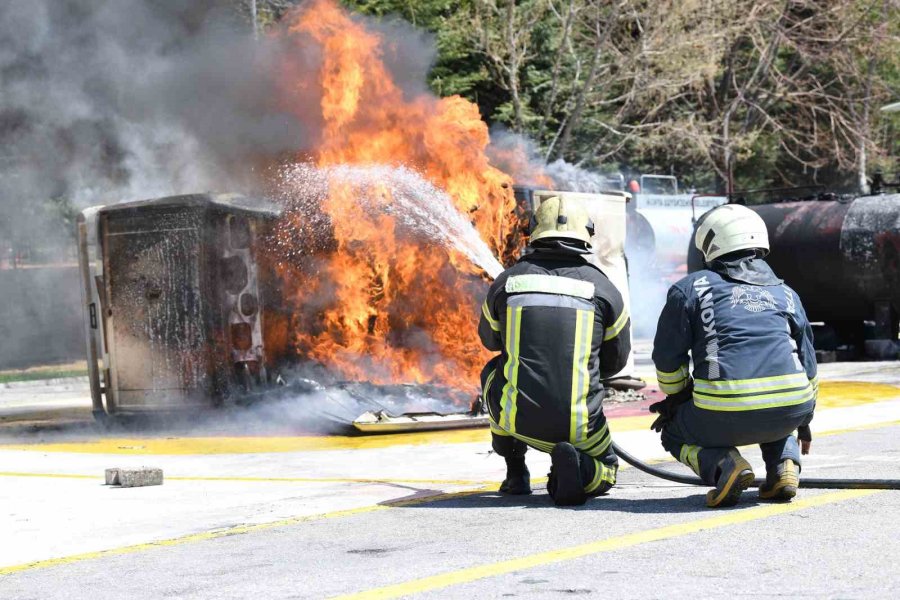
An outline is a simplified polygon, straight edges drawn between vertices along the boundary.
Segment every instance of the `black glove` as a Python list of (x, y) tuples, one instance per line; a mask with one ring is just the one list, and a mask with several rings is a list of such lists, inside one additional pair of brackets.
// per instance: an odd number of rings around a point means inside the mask
[(650, 405), (649, 411), (660, 415), (651, 425), (650, 429), (657, 432), (661, 432), (665, 425), (673, 419), (677, 411), (678, 406), (692, 399), (693, 384), (689, 379), (687, 386), (679, 392), (669, 395), (663, 400)]

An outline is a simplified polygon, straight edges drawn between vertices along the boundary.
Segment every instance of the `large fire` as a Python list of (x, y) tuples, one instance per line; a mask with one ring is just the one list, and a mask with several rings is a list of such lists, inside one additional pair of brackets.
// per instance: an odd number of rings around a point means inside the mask
[[(302, 358), (322, 364), (343, 378), (379, 382), (435, 382), (469, 390), (489, 355), (481, 348), (476, 335), (480, 299), (487, 288), (476, 267), (457, 252), (403, 233), (391, 211), (362, 209), (355, 187), (330, 177), (318, 208), (323, 212), (317, 221), (309, 213), (309, 205), (288, 212), (277, 233), (280, 247), (323, 236), (321, 229), (327, 229), (328, 242), (319, 244), (301, 260), (281, 260), (277, 268), (288, 304), (295, 308), (286, 319), (271, 322), (271, 337), (285, 342)], [(311, 160), (326, 172), (331, 165), (389, 165), (409, 167), (448, 194), (456, 208), (469, 219), (497, 257), (507, 255), (517, 222), (511, 178), (490, 164), (485, 152), (489, 142), (488, 130), (475, 105), (459, 96), (439, 99), (426, 92), (411, 95), (394, 82), (383, 58), (388, 41), (349, 15), (332, 0), (312, 0), (286, 16), (287, 27), (279, 33), (306, 58), (312, 44), (317, 56), (317, 81), (306, 80), (307, 71), (288, 61), (283, 70), (284, 102), (299, 95), (319, 98), (321, 134)], [(395, 192), (387, 180), (375, 194), (388, 210)], [(294, 109), (308, 122), (309, 103)]]

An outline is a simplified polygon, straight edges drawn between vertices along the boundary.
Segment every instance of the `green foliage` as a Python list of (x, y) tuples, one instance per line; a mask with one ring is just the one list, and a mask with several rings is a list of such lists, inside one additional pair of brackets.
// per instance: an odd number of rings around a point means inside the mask
[(460, 3), (441, 0), (349, 0), (344, 3), (367, 15), (396, 15), (436, 34), (438, 57), (429, 77), (432, 90), (441, 95), (460, 94), (478, 103), (486, 120), (529, 135), (551, 159), (558, 157), (596, 168), (614, 166), (636, 171), (672, 172), (705, 186), (723, 187), (729, 175), (742, 188), (815, 182), (853, 187), (863, 148), (871, 166), (883, 166), (895, 150), (897, 125), (877, 109), (880, 104), (900, 98), (900, 9), (897, 0), (831, 2), (763, 0), (625, 0), (615, 3), (586, 0), (468, 0)]
[[(900, 117), (879, 112), (879, 105), (900, 99), (900, 0), (647, 0), (341, 0), (342, 4), (359, 13), (380, 19), (401, 18), (434, 35), (437, 55), (427, 81), (436, 95), (460, 95), (478, 104), (484, 119), (529, 136), (550, 161), (559, 157), (592, 168), (676, 174), (701, 188), (723, 187), (730, 176), (738, 188), (813, 183), (853, 187), (864, 161), (867, 170), (891, 168), (896, 160)], [(258, 24), (273, 25), (298, 0), (257, 0)], [(249, 0), (235, 0), (241, 13), (249, 15)]]

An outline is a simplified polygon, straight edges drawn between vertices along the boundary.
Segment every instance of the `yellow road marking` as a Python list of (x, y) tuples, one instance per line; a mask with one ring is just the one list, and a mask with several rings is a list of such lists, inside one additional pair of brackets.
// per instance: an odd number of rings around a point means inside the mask
[[(475, 480), (458, 480), (391, 478), (358, 478), (324, 477), (320, 478), (302, 477), (263, 477), (241, 476), (165, 476), (166, 481), (234, 482), (309, 483), (349, 483), (372, 484), (415, 484), (438, 485), (490, 485), (493, 481)], [(0, 471), (0, 477), (64, 478), (75, 479), (89, 479), (104, 480), (104, 475), (52, 473), (10, 472)]]
[(72, 474), (54, 473), (40, 473), (18, 472), (0, 472), (0, 476), (5, 477), (18, 477), (41, 478), (81, 479), (95, 479), (103, 481), (105, 477), (98, 475)]
[(378, 504), (314, 515), (293, 517), (265, 523), (241, 525), (162, 540), (42, 560), (0, 568), (0, 577), (25, 571), (58, 566), (100, 558), (130, 554), (153, 549), (168, 547), (273, 529), (308, 522), (346, 517), (375, 512), (395, 508), (458, 498), (485, 492), (496, 491), (499, 485), (493, 484), (472, 490), (448, 493), (439, 493), (421, 497), (389, 501)]
[(840, 408), (864, 405), (876, 402), (900, 398), (900, 387), (888, 384), (868, 382), (836, 381), (820, 381), (817, 403), (817, 409), (826, 408)]
[(141, 455), (185, 455), (267, 453), (325, 450), (349, 450), (382, 448), (403, 445), (413, 445), (475, 443), (490, 441), (489, 431), (485, 428), (368, 436), (289, 436), (206, 437), (172, 438), (104, 438), (82, 441), (0, 445), (2, 450), (26, 450), (46, 452), (54, 452)]
[(892, 421), (873, 423), (832, 430), (827, 430), (820, 432), (814, 432), (814, 438), (817, 437), (829, 436), (860, 431), (884, 428), (900, 425), (900, 420), (894, 420)]
[(646, 530), (569, 547), (534, 554), (489, 564), (485, 564), (346, 595), (333, 597), (342, 600), (367, 600), (395, 598), (429, 591), (531, 568), (579, 558), (590, 555), (622, 549), (646, 543), (679, 537), (707, 530), (749, 522), (817, 506), (868, 496), (879, 492), (872, 490), (845, 490), (840, 492), (828, 493), (797, 500), (790, 504), (776, 504), (726, 512), (720, 515), (654, 529)]
[[(486, 443), (490, 440), (489, 430), (485, 428), (390, 434), (372, 436), (293, 436), (142, 438), (103, 438), (83, 441), (22, 444), (0, 444), (0, 450), (26, 450), (33, 451), (124, 455), (201, 455), (291, 452), (302, 451), (371, 449), (407, 445)], [(865, 382), (823, 381), (820, 385), (818, 409), (851, 407), (900, 398), (900, 387), (886, 384)], [(649, 415), (610, 418), (612, 432), (636, 431), (648, 428), (655, 415)]]

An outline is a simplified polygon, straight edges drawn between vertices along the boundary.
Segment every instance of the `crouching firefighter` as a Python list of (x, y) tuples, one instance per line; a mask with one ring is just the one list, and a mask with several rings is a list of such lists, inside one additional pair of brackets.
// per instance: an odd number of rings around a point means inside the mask
[(489, 411), (493, 449), (506, 460), (507, 473), (499, 491), (508, 494), (531, 494), (530, 477), (525, 461), (527, 446), (551, 454), (552, 465), (547, 488), (556, 505), (581, 505), (589, 497), (603, 494), (615, 484), (618, 464), (601, 404), (605, 392), (601, 380), (613, 376), (625, 366), (630, 350), (630, 321), (620, 294), (602, 271), (588, 262), (584, 256), (591, 253), (592, 224), (584, 206), (574, 200), (553, 196), (543, 201), (532, 218), (528, 252), (493, 282), (483, 306), (479, 327), (480, 340), (489, 350), (501, 352), (481, 371), (482, 398)]
[[(660, 416), (651, 428), (661, 432), (662, 445), (714, 489), (707, 493), (706, 502), (709, 507), (733, 506), (755, 477), (750, 465), (735, 447), (759, 443), (766, 468), (766, 480), (758, 492), (762, 500), (791, 501), (799, 486), (800, 450), (793, 432), (799, 430), (805, 455), (810, 447), (809, 425), (814, 413), (817, 390), (817, 373), (811, 328), (798, 295), (778, 278), (763, 259), (769, 249), (767, 226), (755, 212), (741, 205), (725, 205), (708, 212), (697, 225), (694, 243), (703, 255), (706, 269), (690, 274), (671, 287), (659, 321), (652, 354), (660, 387), (668, 398), (649, 407)], [(689, 354), (693, 361), (693, 380), (689, 371)]]

